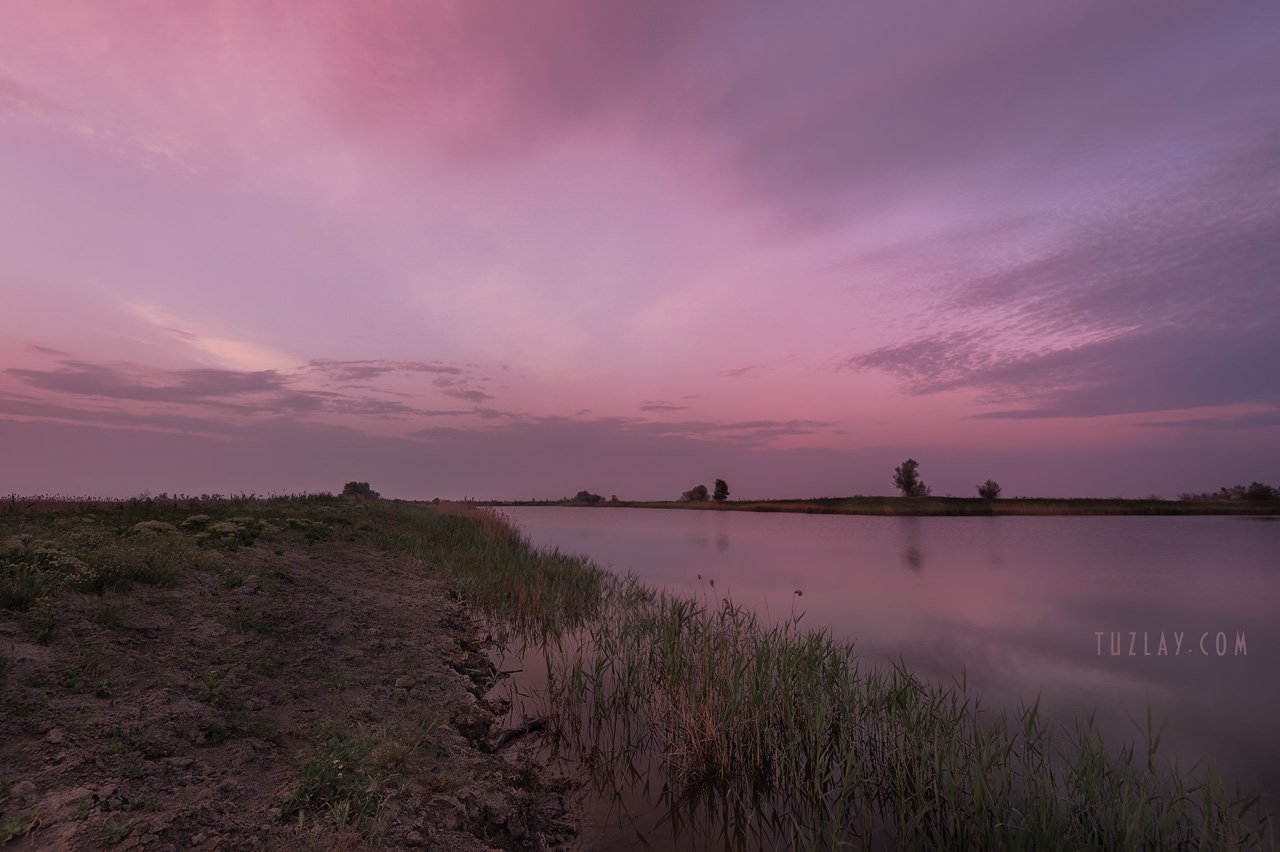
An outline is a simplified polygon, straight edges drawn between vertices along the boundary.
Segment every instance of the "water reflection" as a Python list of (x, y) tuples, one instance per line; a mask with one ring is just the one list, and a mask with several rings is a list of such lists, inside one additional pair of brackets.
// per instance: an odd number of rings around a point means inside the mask
[[(864, 658), (903, 658), (911, 669), (944, 683), (964, 672), (994, 711), (1040, 695), (1044, 710), (1065, 721), (1096, 710), (1109, 741), (1133, 740), (1149, 706), (1165, 730), (1164, 747), (1177, 750), (1185, 766), (1208, 756), (1230, 781), (1264, 790), (1272, 810), (1279, 785), (1280, 739), (1269, 719), (1280, 698), (1280, 685), (1269, 674), (1277, 669), (1280, 629), (1271, 616), (1280, 597), (1280, 525), (1215, 518), (890, 518), (759, 515), (633, 510), (613, 512), (550, 508), (511, 511), (537, 542), (585, 551), (600, 563), (637, 574), (643, 582), (693, 596), (710, 594), (698, 576), (716, 576), (715, 596), (724, 593), (768, 616), (786, 617), (799, 587), (804, 589), (805, 626), (829, 626), (835, 636), (854, 640)], [(1250, 654), (1237, 658), (1113, 656), (1096, 653), (1096, 631), (1206, 631), (1246, 632)], [(707, 804), (688, 790), (671, 786), (630, 809), (674, 825), (727, 813), (722, 804)], [(923, 571), (942, 558), (946, 571)]]

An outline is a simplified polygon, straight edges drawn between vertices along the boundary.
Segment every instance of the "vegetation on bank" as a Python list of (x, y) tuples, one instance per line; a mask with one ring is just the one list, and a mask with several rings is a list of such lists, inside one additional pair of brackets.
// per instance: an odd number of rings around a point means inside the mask
[[(477, 627), (435, 569), (407, 556), (395, 537), (398, 524), (419, 525), (419, 513), (361, 492), (356, 500), (324, 494), (275, 499), (150, 497), (119, 501), (9, 499), (0, 501), (0, 647), (0, 849), (10, 841), (32, 848), (83, 848), (123, 844), (277, 848), (535, 848), (565, 834), (553, 790), (542, 796), (537, 766), (509, 767), (488, 752), (493, 706), (481, 697), (493, 669), (474, 643)], [(475, 525), (443, 514), (425, 539), (446, 552), (466, 550), (450, 531)], [(502, 802), (477, 816), (473, 802)], [(468, 842), (448, 843), (450, 832)]]
[[(932, 490), (921, 478), (919, 462), (910, 457), (894, 469), (891, 479), (900, 497), (866, 496), (730, 501), (728, 485), (723, 479), (716, 479), (713, 495), (703, 484), (682, 492), (677, 501), (642, 501), (620, 500), (615, 494), (606, 504), (612, 507), (669, 508), (834, 514), (939, 516), (994, 515), (1168, 515), (1223, 514), (1280, 515), (1280, 488), (1256, 481), (1222, 488), (1215, 492), (1181, 494), (1176, 502), (1153, 496), (1142, 499), (1110, 498), (1027, 498), (1000, 499), (1003, 489), (993, 478), (975, 486), (978, 498), (933, 497)], [(499, 506), (551, 505), (606, 505), (601, 495), (584, 490), (573, 497), (560, 500), (502, 501), (480, 501), (478, 505)]]
[(818, 630), (803, 630), (795, 617), (769, 626), (733, 603), (675, 597), (609, 574), (582, 558), (536, 549), (498, 518), (467, 506), (432, 513), (427, 507), (407, 505), (386, 531), (385, 543), (440, 563), (473, 604), (496, 623), (517, 627), (510, 639), (532, 640), (547, 657), (549, 709), (558, 735), (589, 768), (613, 782), (650, 771), (661, 772), (673, 820), (685, 822), (717, 814), (704, 829), (734, 845), (793, 844), (803, 848), (828, 848), (837, 843), (871, 843), (888, 831), (901, 848), (1057, 849), (1272, 849), (1272, 822), (1257, 796), (1231, 793), (1207, 765), (1187, 772), (1159, 756), (1159, 734), (1150, 724), (1146, 742), (1117, 748), (1107, 746), (1090, 718), (1065, 731), (1042, 717), (1034, 703), (1013, 715), (988, 711), (964, 684), (930, 685), (900, 667), (885, 669), (861, 662), (852, 647)]
[[(793, 845), (804, 848), (883, 843), (887, 833), (898, 848), (1054, 849), (1274, 849), (1272, 821), (1256, 796), (1233, 794), (1207, 765), (1186, 770), (1164, 761), (1154, 725), (1137, 745), (1106, 744), (1089, 718), (1065, 729), (1046, 720), (1033, 703), (1012, 714), (992, 712), (962, 683), (928, 684), (904, 669), (868, 665), (851, 646), (789, 618), (771, 625), (727, 601), (677, 597), (613, 576), (583, 558), (535, 548), (498, 516), (469, 505), (342, 500), (325, 495), (288, 501), (130, 501), (117, 504), (14, 502), (0, 512), (0, 589), (34, 635), (57, 628), (60, 596), (72, 590), (127, 589), (130, 583), (183, 582), (184, 571), (221, 569), (218, 554), (279, 534), (339, 538), (414, 556), (438, 568), (471, 607), (487, 616), (500, 638), (532, 643), (547, 657), (550, 727), (592, 771), (607, 776), (657, 772), (674, 821), (700, 823), (728, 846)], [(368, 804), (360, 793), (317, 774), (336, 747), (329, 737), (304, 765), (288, 808), (333, 809), (335, 799), (355, 819)]]
[[(616, 508), (626, 507), (717, 511), (790, 512), (795, 513), (902, 516), (975, 516), (1008, 515), (1040, 516), (1073, 515), (1280, 515), (1280, 501), (1218, 501), (1105, 498), (987, 498), (858, 496), (844, 497), (710, 502), (614, 500), (599, 504), (603, 507)], [(557, 501), (484, 501), (473, 504), (484, 506), (594, 505), (567, 500)]]

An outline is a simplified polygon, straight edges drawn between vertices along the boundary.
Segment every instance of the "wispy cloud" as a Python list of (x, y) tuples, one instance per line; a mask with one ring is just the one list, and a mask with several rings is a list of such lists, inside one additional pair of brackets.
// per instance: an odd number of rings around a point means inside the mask
[[(246, 371), (207, 369), (163, 370), (132, 364), (110, 363), (104, 364), (64, 359), (57, 368), (48, 370), (9, 368), (3, 373), (34, 389), (55, 394), (64, 402), (29, 401), (21, 406), (11, 398), (8, 413), (66, 418), (77, 409), (83, 413), (82, 419), (138, 424), (152, 423), (165, 428), (196, 427), (199, 411), (204, 410), (209, 424), (203, 431), (218, 428), (218, 418), (283, 413), (317, 416), (325, 414), (358, 416), (364, 418), (393, 419), (432, 414), (404, 402), (365, 395), (359, 396), (300, 386), (299, 377), (272, 371)], [(104, 406), (140, 403), (156, 407), (151, 413), (119, 409), (112, 411)], [(75, 409), (68, 400), (92, 400), (93, 406)]]
[(341, 381), (363, 381), (390, 374), (405, 373), (419, 373), (460, 375), (465, 371), (461, 366), (435, 361), (413, 361), (378, 359), (352, 360), (313, 359), (307, 362), (307, 369)]
[(113, 399), (158, 402), (205, 402), (265, 393), (276, 394), (289, 391), (287, 378), (272, 370), (250, 372), (212, 369), (154, 370), (119, 364), (104, 364), (66, 359), (58, 369), (46, 370), (10, 368), (4, 372), (35, 388), (69, 394)]
[(766, 369), (766, 365), (762, 364), (753, 364), (744, 366), (720, 371), (715, 375), (732, 378), (741, 378)]
[(1270, 200), (1280, 188), (1280, 144), (1247, 146), (1193, 181), (1157, 200), (1132, 201), (1110, 211), (1097, 211), (1031, 259), (1003, 269), (960, 277), (919, 315), (920, 324), (934, 328), (920, 337), (858, 353), (838, 363), (841, 369), (880, 370), (898, 378), (912, 395), (974, 389), (984, 403), (1008, 407), (976, 415), (986, 418), (1082, 417), (1280, 400), (1280, 379), (1270, 365), (1280, 362), (1280, 291), (1274, 285), (1274, 270), (1280, 267), (1280, 207)]
[(432, 384), (443, 395), (476, 403), (480, 403), (493, 399), (493, 395), (473, 387), (467, 379), (456, 379), (441, 376), (435, 379)]
[(27, 348), (32, 351), (43, 354), (61, 358), (71, 358), (70, 353), (47, 346), (35, 344), (28, 344)]
[(1280, 426), (1280, 408), (1267, 411), (1262, 411), (1217, 418), (1190, 418), (1175, 420), (1145, 422), (1140, 425), (1172, 429), (1207, 430), (1268, 429)]
[(648, 400), (641, 403), (639, 406), (640, 411), (653, 412), (668, 412), (688, 410), (691, 406), (656, 400)]

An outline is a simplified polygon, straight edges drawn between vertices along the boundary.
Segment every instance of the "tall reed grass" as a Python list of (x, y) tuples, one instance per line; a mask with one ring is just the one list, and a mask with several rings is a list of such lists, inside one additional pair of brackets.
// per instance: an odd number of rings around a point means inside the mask
[(694, 824), (720, 845), (750, 847), (1020, 850), (1274, 850), (1273, 820), (1257, 796), (1229, 790), (1207, 764), (1184, 768), (1163, 758), (1150, 716), (1144, 742), (1115, 747), (1105, 742), (1092, 716), (1067, 727), (1049, 721), (1034, 702), (1013, 713), (988, 710), (966, 683), (930, 684), (900, 666), (869, 665), (850, 646), (819, 629), (803, 629), (795, 616), (770, 625), (729, 601), (674, 596), (604, 572), (587, 560), (536, 549), (498, 516), (459, 507), (386, 532), (386, 541), (443, 566), (471, 603), (541, 647), (548, 668), (547, 709), (565, 743), (601, 776), (658, 774), (674, 821)]

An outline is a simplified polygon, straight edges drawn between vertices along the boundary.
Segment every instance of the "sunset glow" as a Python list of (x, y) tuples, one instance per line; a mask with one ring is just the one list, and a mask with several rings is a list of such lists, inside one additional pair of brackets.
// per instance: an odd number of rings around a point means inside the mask
[(582, 488), (634, 499), (674, 498), (689, 486), (723, 476), (739, 498), (890, 493), (892, 467), (911, 454), (936, 493), (972, 497), (975, 484), (993, 476), (1010, 496), (1145, 496), (1280, 479), (1280, 16), (1276, 3), (857, 3), (808, 6), (566, 2), (548, 4), (234, 1), (189, 4), (16, 1), (0, 9), (0, 493), (102, 494), (333, 490), (356, 478), (393, 497), (562, 498)]

